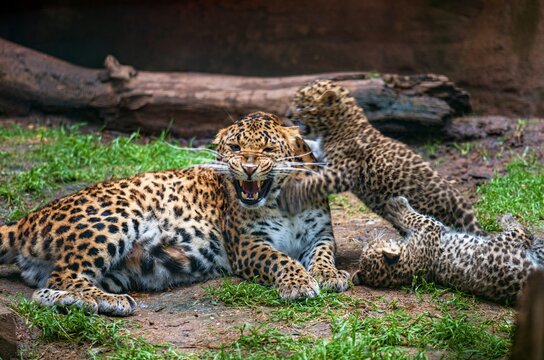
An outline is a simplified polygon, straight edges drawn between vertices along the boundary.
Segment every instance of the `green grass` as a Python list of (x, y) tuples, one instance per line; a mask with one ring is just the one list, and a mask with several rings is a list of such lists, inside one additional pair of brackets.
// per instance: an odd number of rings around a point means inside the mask
[(8, 128), (0, 128), (0, 142), (5, 146), (11, 146), (14, 151), (3, 151), (0, 157), (0, 195), (11, 209), (8, 220), (24, 216), (29, 210), (26, 197), (30, 196), (34, 203), (43, 204), (44, 199), (40, 199), (43, 193), (69, 183), (89, 184), (110, 179), (122, 178), (142, 172), (179, 168), (208, 161), (213, 157), (204, 151), (185, 151), (176, 149), (166, 142), (163, 136), (146, 144), (139, 143), (139, 134), (133, 134), (128, 137), (119, 137), (107, 142), (99, 134), (82, 134), (77, 127), (45, 128), (25, 129), (15, 126)]
[[(326, 294), (316, 298), (297, 302), (286, 302), (278, 299), (270, 289), (251, 282), (234, 283), (226, 279), (217, 289), (206, 289), (209, 296), (230, 306), (264, 307), (270, 317), (259, 325), (244, 324), (240, 326), (238, 338), (231, 343), (223, 344), (219, 351), (206, 351), (197, 355), (177, 352), (166, 344), (151, 344), (140, 337), (135, 339), (127, 329), (127, 321), (85, 314), (83, 310), (68, 306), (61, 314), (55, 308), (41, 307), (26, 299), (19, 302), (15, 309), (32, 326), (43, 330), (39, 341), (63, 341), (78, 347), (90, 358), (125, 359), (356, 359), (424, 359), (429, 354), (437, 352), (446, 358), (462, 358), (491, 359), (504, 357), (509, 349), (513, 326), (505, 319), (484, 319), (471, 312), (472, 307), (444, 307), (438, 301), (449, 294), (429, 283), (420, 283), (411, 290), (430, 296), (430, 311), (410, 312), (400, 307), (391, 309), (390, 303), (376, 303), (362, 309), (347, 308), (345, 304), (360, 304), (360, 300), (337, 294)], [(330, 335), (323, 337), (304, 331), (305, 326), (292, 327), (286, 319), (279, 320), (274, 317), (274, 307), (301, 312), (313, 312), (315, 307), (321, 310), (321, 320), (329, 324)], [(253, 291), (259, 300), (250, 300)], [(466, 301), (461, 296), (458, 301)], [(324, 311), (328, 308), (335, 311)]]
[(493, 179), (488, 183), (482, 185), (477, 189), (481, 199), (475, 205), (479, 221), (486, 230), (491, 231), (498, 231), (500, 228), (496, 220), (500, 216), (506, 213), (511, 213), (518, 218), (521, 222), (531, 226), (544, 227), (544, 165), (540, 164), (534, 159), (519, 158), (506, 165), (506, 173), (503, 177), (495, 175)]
[(427, 141), (423, 146), (423, 148), (428, 157), (433, 158), (436, 154), (439, 148), (440, 144), (441, 143), (436, 140), (430, 140), (432, 141)]
[(205, 288), (206, 294), (213, 299), (231, 307), (247, 307), (258, 308), (267, 313), (271, 321), (282, 321), (291, 324), (296, 324), (310, 321), (333, 313), (337, 313), (341, 311), (354, 311), (364, 304), (363, 300), (328, 291), (322, 291), (321, 295), (314, 298), (291, 301), (283, 300), (279, 297), (278, 291), (274, 288), (261, 285), (254, 282), (245, 282), (235, 283), (230, 279), (227, 278), (222, 281), (219, 287), (215, 287), (209, 286)]
[[(316, 298), (293, 302), (279, 301), (276, 291), (251, 282), (243, 282), (236, 284), (229, 280), (223, 281), (219, 287), (205, 289), (208, 295), (228, 306), (265, 308), (263, 312), (269, 315), (268, 320), (259, 326), (243, 325), (240, 329), (240, 337), (234, 342), (225, 346), (216, 358), (223, 359), (411, 359), (426, 358), (425, 352), (438, 351), (451, 358), (491, 359), (504, 357), (508, 350), (513, 329), (511, 322), (503, 318), (495, 320), (484, 319), (472, 312), (476, 300), (461, 293), (455, 293), (417, 278), (410, 290), (427, 299), (433, 311), (409, 312), (394, 301), (383, 303), (368, 303), (342, 294), (326, 293)], [(282, 331), (277, 326), (279, 320), (284, 326), (293, 325), (288, 320), (296, 314), (316, 314), (300, 321), (304, 322), (317, 318), (330, 324), (330, 338), (320, 338), (310, 334), (289, 335), (289, 326)], [(280, 310), (290, 315), (278, 318), (274, 315)]]
[[(63, 341), (78, 347), (90, 358), (95, 359), (185, 359), (189, 358), (190, 354), (185, 355), (177, 353), (168, 344), (150, 344), (140, 337), (135, 338), (126, 330), (124, 321), (112, 319), (96, 315), (88, 315), (81, 309), (71, 306), (64, 308), (64, 313), (60, 313), (56, 308), (38, 306), (35, 302), (23, 299), (13, 309), (27, 320), (29, 327), (38, 327), (41, 331), (40, 341)], [(24, 356), (29, 357), (30, 353)]]
[(474, 143), (470, 142), (466, 142), (464, 143), (453, 143), (454, 148), (455, 148), (459, 151), (462, 156), (466, 156), (471, 152), (474, 147)]

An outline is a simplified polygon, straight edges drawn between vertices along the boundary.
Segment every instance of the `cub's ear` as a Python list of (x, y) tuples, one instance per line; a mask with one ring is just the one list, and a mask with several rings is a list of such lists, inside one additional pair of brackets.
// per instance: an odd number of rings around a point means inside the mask
[(388, 244), (382, 248), (382, 253), (384, 257), (384, 259), (388, 265), (392, 265), (397, 264), (400, 258), (401, 250), (399, 246), (395, 244), (390, 243)]
[(338, 96), (337, 92), (333, 90), (327, 90), (320, 96), (318, 101), (322, 104), (329, 106), (333, 105), (336, 100), (337, 100)]
[(221, 131), (220, 129), (215, 138), (212, 142), (212, 144), (217, 145), (218, 145), (220, 141), (224, 136), (227, 131), (227, 129), (225, 128), (221, 129)]
[(300, 134), (299, 127), (297, 126), (291, 126), (289, 127), (284, 127), (290, 147), (294, 150), (294, 154), (296, 157), (294, 161), (301, 162), (311, 163), (312, 162), (317, 162), (317, 160), (313, 154), (311, 149)]

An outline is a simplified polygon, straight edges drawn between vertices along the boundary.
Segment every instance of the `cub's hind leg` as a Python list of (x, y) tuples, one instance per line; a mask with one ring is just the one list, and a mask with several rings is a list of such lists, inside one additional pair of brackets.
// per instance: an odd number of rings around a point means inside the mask
[(499, 236), (503, 237), (507, 241), (514, 242), (524, 248), (529, 249), (533, 246), (534, 236), (528, 229), (516, 220), (512, 214), (505, 214), (498, 219), (499, 224), (500, 224), (503, 231)]
[(414, 210), (410, 205), (408, 201), (405, 197), (396, 197), (388, 200), (385, 206), (385, 218), (390, 221), (393, 225), (407, 234), (418, 232), (423, 232), (427, 233), (440, 231), (446, 228), (439, 222), (428, 216), (423, 215)]

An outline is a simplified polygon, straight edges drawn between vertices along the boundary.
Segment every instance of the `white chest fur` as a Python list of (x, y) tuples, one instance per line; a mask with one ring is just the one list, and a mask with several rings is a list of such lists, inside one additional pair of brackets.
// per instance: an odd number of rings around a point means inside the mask
[(287, 216), (281, 213), (273, 214), (264, 218), (256, 224), (251, 232), (252, 234), (263, 238), (277, 250), (295, 259), (299, 259), (302, 254), (313, 244), (323, 238), (332, 238), (332, 232), (330, 224), (330, 218), (327, 211), (319, 210), (307, 210), (296, 216), (292, 217)]

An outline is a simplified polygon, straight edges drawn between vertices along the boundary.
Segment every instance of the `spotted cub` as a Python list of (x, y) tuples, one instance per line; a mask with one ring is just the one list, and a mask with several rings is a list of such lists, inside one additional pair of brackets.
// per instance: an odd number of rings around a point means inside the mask
[(414, 275), (420, 275), (430, 280), (500, 302), (515, 301), (520, 290), (525, 284), (530, 273), (538, 268), (544, 268), (544, 241), (537, 240), (520, 224), (510, 215), (503, 216), (500, 221), (504, 232), (495, 235), (483, 236), (454, 232), (438, 221), (415, 211), (404, 197), (398, 197), (389, 200), (386, 206), (387, 218), (408, 234), (403, 240), (397, 241), (377, 238), (363, 245), (359, 269), (353, 276), (353, 283), (380, 287), (410, 284)]
[(245, 117), (219, 132), (215, 140), (217, 147), (217, 161), (214, 165), (142, 174), (116, 181), (105, 182), (57, 200), (19, 220), (0, 227), (0, 263), (17, 262), (26, 281), (37, 288), (32, 298), (44, 305), (62, 305), (75, 304), (95, 312), (122, 316), (131, 314), (137, 305), (126, 291), (160, 290), (177, 285), (191, 283), (226, 274), (233, 274), (276, 286), (282, 298), (291, 299), (317, 296), (321, 286), (342, 292), (348, 288), (348, 273), (336, 269), (334, 261), (335, 246), (327, 200), (324, 196), (318, 197), (311, 207), (293, 217), (278, 207), (277, 198), (286, 181), (304, 169), (310, 169), (315, 160), (295, 127), (284, 127), (276, 116), (258, 111)]
[(383, 135), (369, 123), (362, 110), (348, 91), (334, 82), (320, 80), (301, 88), (295, 95), (287, 116), (301, 127), (303, 135), (317, 139), (317, 144), (328, 166), (325, 171), (310, 176), (301, 181), (289, 184), (282, 195), (282, 206), (294, 213), (305, 207), (305, 200), (328, 193), (351, 191), (371, 209), (380, 215), (384, 216), (384, 206), (387, 199), (397, 196), (406, 196), (415, 208), (424, 213), (432, 215), (449, 226), (476, 233), (482, 232), (476, 220), (471, 206), (457, 189), (433, 170), (430, 165), (405, 145)]

